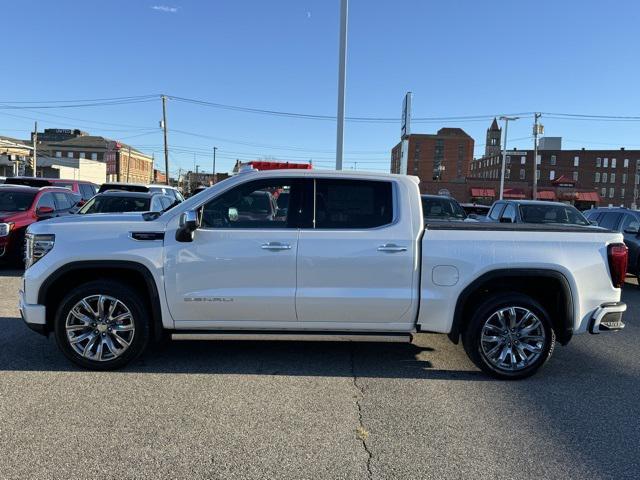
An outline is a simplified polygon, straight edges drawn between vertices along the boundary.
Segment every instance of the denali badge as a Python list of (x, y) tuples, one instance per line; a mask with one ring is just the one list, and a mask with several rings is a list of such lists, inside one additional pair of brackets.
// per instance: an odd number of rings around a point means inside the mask
[(185, 297), (184, 300), (186, 302), (232, 302), (234, 298), (224, 297)]

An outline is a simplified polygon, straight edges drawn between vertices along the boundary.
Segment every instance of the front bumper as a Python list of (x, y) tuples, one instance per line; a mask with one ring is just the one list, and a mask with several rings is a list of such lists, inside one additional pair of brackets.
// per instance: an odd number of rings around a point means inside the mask
[(20, 314), (23, 320), (30, 329), (42, 334), (47, 335), (46, 314), (46, 310), (44, 305), (32, 304), (27, 304), (25, 301), (25, 295), (22, 289), (19, 293), (19, 308)]
[(601, 332), (614, 331), (623, 329), (625, 325), (622, 321), (622, 314), (626, 311), (627, 307), (624, 302), (609, 302), (601, 304), (593, 313), (589, 325), (589, 332), (593, 334), (597, 334)]

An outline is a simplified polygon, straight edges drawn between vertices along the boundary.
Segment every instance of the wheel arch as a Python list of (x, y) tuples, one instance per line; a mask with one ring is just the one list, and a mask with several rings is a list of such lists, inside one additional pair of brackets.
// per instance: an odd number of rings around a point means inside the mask
[(448, 336), (453, 343), (457, 343), (474, 307), (479, 306), (488, 294), (502, 290), (527, 294), (542, 304), (549, 313), (557, 339), (562, 345), (566, 345), (572, 337), (575, 314), (574, 299), (569, 282), (564, 274), (556, 270), (548, 269), (521, 269), (497, 269), (485, 273), (472, 282), (461, 292), (456, 303), (452, 326)]
[(143, 264), (132, 261), (81, 261), (68, 263), (53, 272), (41, 285), (38, 291), (38, 304), (46, 306), (46, 333), (53, 331), (53, 323), (56, 310), (61, 298), (71, 289), (86, 282), (105, 279), (115, 280), (131, 287), (139, 293), (149, 310), (151, 317), (150, 327), (152, 338), (158, 340), (162, 337), (163, 329), (161, 308), (158, 287), (150, 270)]

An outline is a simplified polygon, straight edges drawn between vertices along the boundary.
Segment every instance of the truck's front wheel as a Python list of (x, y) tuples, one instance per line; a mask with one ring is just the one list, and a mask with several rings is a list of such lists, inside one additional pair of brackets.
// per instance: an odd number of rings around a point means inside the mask
[(108, 370), (122, 367), (142, 353), (146, 346), (149, 336), (148, 316), (144, 304), (136, 292), (110, 280), (90, 282), (79, 286), (62, 300), (58, 307), (55, 318), (55, 334), (58, 345), (65, 356), (75, 363), (86, 368), (98, 370)]
[(462, 339), (466, 353), (475, 364), (485, 372), (498, 378), (509, 379), (518, 379), (528, 377), (537, 371), (552, 354), (555, 344), (555, 335), (549, 316), (544, 308), (531, 297), (517, 293), (507, 293), (492, 296), (479, 307), (468, 323)]

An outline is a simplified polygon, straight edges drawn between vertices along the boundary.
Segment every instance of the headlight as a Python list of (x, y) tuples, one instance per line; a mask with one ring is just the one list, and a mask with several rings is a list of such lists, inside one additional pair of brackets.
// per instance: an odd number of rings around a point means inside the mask
[(12, 223), (0, 223), (0, 237), (3, 237), (8, 236), (14, 224)]
[(26, 235), (25, 268), (28, 268), (43, 257), (54, 247), (55, 239), (55, 235), (51, 234), (33, 234), (27, 233)]

